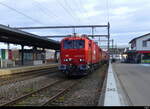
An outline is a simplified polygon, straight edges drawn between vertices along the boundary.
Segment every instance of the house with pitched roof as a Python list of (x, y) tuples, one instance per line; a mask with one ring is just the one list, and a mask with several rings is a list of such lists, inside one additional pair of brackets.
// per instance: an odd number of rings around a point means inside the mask
[[(129, 52), (133, 51), (132, 52), (130, 55), (132, 55), (133, 61), (137, 63), (150, 63), (150, 33), (143, 35), (135, 38), (133, 39), (129, 42), (131, 50)], [(130, 57), (132, 56), (128, 56)]]

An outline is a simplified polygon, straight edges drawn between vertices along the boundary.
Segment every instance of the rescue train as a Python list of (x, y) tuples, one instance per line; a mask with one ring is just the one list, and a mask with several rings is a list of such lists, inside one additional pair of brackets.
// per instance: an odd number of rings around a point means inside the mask
[(67, 76), (69, 77), (74, 76), (82, 76), (86, 75), (96, 69), (100, 66), (100, 63), (107, 63), (109, 58), (108, 53), (104, 51), (92, 40), (87, 37), (87, 35), (83, 35), (81, 36), (75, 36), (67, 37), (63, 39), (62, 39), (61, 43), (60, 58), (60, 63), (59, 70), (63, 72)]

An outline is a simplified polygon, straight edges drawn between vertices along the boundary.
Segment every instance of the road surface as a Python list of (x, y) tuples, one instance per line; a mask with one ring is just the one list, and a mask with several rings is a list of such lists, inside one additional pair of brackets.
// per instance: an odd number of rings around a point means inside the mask
[(114, 64), (112, 65), (113, 67), (114, 72), (116, 72), (125, 90), (125, 91), (127, 94), (130, 100), (132, 105), (135, 106), (139, 106), (143, 105), (145, 106), (150, 105), (150, 65), (140, 64), (124, 64), (120, 63), (118, 64)]

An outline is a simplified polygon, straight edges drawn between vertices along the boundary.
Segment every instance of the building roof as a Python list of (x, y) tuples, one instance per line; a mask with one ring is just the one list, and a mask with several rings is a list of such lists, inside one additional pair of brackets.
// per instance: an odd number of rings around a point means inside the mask
[(49, 39), (43, 38), (37, 35), (33, 34), (20, 30), (11, 28), (7, 26), (5, 26), (0, 24), (0, 42), (4, 42), (9, 43), (22, 45), (29, 46), (33, 46), (43, 48), (52, 49), (59, 50), (60, 46), (60, 42)]
[(147, 34), (137, 37), (131, 40), (129, 43), (131, 43), (136, 40), (140, 38), (144, 37), (148, 35), (150, 35), (150, 33), (147, 33)]

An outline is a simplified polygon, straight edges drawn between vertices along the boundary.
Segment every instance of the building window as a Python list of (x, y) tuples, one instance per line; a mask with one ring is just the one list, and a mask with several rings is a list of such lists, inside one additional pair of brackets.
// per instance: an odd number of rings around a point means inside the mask
[(147, 47), (147, 41), (143, 41), (143, 47)]
[(136, 41), (133, 41), (131, 44), (131, 48), (132, 50), (135, 46), (136, 48)]

